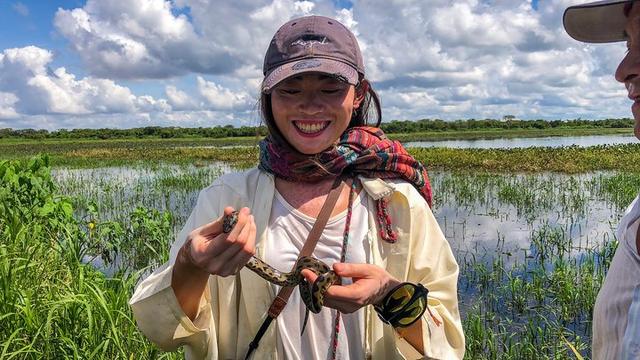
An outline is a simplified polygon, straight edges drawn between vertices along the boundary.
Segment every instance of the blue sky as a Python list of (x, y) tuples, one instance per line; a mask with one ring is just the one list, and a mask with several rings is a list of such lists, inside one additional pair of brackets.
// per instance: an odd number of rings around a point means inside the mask
[[(74, 8), (82, 5), (82, 1), (13, 1), (1, 0), (0, 5), (0, 48), (18, 48), (30, 45), (34, 45), (44, 48), (55, 49), (57, 55), (54, 64), (59, 63), (70, 67), (72, 62), (78, 59), (68, 50), (66, 40), (54, 32), (52, 20), (58, 8)], [(82, 66), (76, 69), (81, 70)]]
[(256, 109), (263, 53), (277, 26), (292, 18), (313, 13), (333, 17), (347, 25), (357, 36), (364, 54), (367, 75), (383, 100), (383, 120), (437, 118), (448, 120), (472, 118), (500, 118), (508, 113), (522, 119), (553, 119), (630, 117), (630, 104), (625, 98), (624, 88), (611, 77), (625, 47), (621, 44), (585, 45), (568, 38), (561, 26), (563, 8), (581, 0), (397, 0), (322, 0), (306, 1), (284, 0), (253, 0), (221, 1), (182, 0), (0, 1), (0, 127), (50, 129), (88, 127), (255, 125), (260, 121)]

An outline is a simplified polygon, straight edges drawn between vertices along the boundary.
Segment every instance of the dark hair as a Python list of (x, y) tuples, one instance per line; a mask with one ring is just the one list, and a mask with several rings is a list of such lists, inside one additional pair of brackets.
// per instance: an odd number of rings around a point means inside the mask
[[(368, 89), (363, 100), (360, 105), (353, 114), (347, 129), (358, 126), (369, 125), (369, 121), (373, 112), (376, 117), (375, 127), (379, 127), (382, 120), (381, 107), (379, 97), (373, 88), (370, 82), (363, 78), (359, 82), (356, 86), (356, 93), (360, 90), (364, 80), (368, 83)], [(262, 119), (266, 125), (270, 136), (272, 136), (273, 140), (282, 144), (288, 144), (282, 135), (276, 125), (273, 115), (271, 99), (271, 94), (262, 93), (259, 101), (259, 105)]]
[(631, 9), (633, 6), (634, 1), (631, 2), (624, 5), (624, 13), (625, 17), (628, 17), (629, 13), (630, 13)]

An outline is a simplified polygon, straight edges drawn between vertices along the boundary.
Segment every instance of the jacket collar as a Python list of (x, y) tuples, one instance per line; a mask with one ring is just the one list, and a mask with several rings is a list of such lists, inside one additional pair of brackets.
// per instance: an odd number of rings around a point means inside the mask
[(377, 200), (388, 197), (396, 190), (394, 184), (378, 178), (370, 178), (360, 177), (360, 179), (364, 189), (373, 200)]

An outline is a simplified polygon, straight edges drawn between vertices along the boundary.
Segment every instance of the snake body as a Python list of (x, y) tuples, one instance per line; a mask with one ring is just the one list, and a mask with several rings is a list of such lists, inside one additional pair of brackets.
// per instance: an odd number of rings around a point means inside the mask
[[(298, 259), (294, 268), (290, 273), (282, 273), (261, 260), (253, 256), (245, 266), (266, 280), (280, 286), (298, 286), (303, 301), (308, 310), (314, 313), (320, 313), (324, 302), (324, 294), (331, 285), (338, 282), (339, 278), (331, 269), (328, 265), (317, 259), (309, 256), (303, 256)], [(234, 211), (229, 215), (224, 216), (223, 221), (223, 233), (229, 233), (238, 221), (238, 212)], [(308, 269), (314, 272), (318, 277), (311, 285), (300, 272), (304, 269)]]

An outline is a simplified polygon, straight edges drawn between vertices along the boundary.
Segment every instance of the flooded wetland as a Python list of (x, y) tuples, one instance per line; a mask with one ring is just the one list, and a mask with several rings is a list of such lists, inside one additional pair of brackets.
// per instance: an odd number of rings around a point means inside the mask
[[(493, 169), (451, 169), (431, 166), (427, 160), (434, 195), (433, 211), (460, 265), (459, 290), (460, 308), (467, 341), (467, 359), (574, 359), (577, 353), (590, 357), (591, 315), (596, 296), (616, 247), (615, 226), (640, 188), (640, 172), (616, 170), (603, 166), (570, 172), (545, 169), (534, 171), (497, 171)], [(12, 323), (19, 324), (25, 307), (47, 304), (49, 310), (40, 315), (32, 309), (34, 327), (22, 326), (21, 330), (32, 335), (9, 334), (23, 348), (5, 345), (3, 354), (17, 354), (30, 344), (37, 348), (28, 357), (48, 351), (34, 345), (34, 339), (45, 340), (45, 332), (31, 333), (39, 322), (49, 323), (50, 335), (75, 331), (66, 321), (83, 319), (79, 309), (93, 308), (92, 318), (109, 316), (115, 329), (106, 329), (98, 325), (88, 331), (114, 331), (109, 342), (86, 333), (85, 346), (119, 358), (130, 354), (132, 345), (149, 357), (173, 358), (180, 355), (159, 352), (136, 333), (126, 302), (139, 276), (165, 261), (169, 245), (193, 208), (198, 192), (224, 173), (240, 170), (249, 165), (209, 158), (195, 162), (144, 160), (140, 162), (126, 161), (116, 166), (81, 167), (53, 166), (50, 179), (56, 196), (68, 202), (73, 210), (74, 236), (79, 242), (76, 250), (60, 250), (60, 256), (75, 256), (79, 270), (57, 269), (58, 273), (81, 271), (83, 276), (108, 287), (79, 290), (87, 303), (74, 306), (70, 297), (65, 304), (53, 297), (47, 301), (32, 293), (5, 294), (5, 300), (21, 299), (23, 306), (4, 312)], [(637, 145), (620, 145), (616, 147), (591, 147), (584, 150), (605, 153), (613, 159), (626, 159), (624, 153), (636, 157)], [(10, 273), (10, 266), (33, 266), (34, 261), (14, 262), (4, 257), (0, 263), (2, 271)], [(235, 152), (251, 151), (240, 148), (225, 148), (226, 156), (233, 157)], [(38, 166), (33, 165), (22, 170), (37, 178)], [(511, 156), (510, 150), (483, 149)], [(66, 354), (69, 350), (62, 346), (53, 353)], [(528, 148), (521, 151), (541, 152), (543, 148)], [(560, 152), (575, 151), (575, 147), (556, 149)], [(410, 149), (418, 154), (426, 149)], [(12, 284), (3, 276), (6, 287)], [(456, 149), (434, 149), (442, 152)], [(70, 241), (64, 233), (58, 236)], [(12, 249), (4, 246), (5, 254)]]

